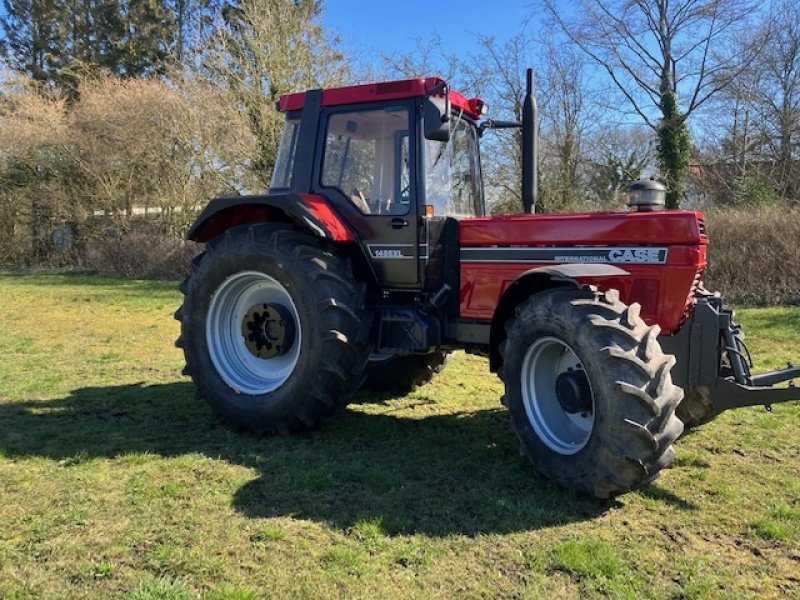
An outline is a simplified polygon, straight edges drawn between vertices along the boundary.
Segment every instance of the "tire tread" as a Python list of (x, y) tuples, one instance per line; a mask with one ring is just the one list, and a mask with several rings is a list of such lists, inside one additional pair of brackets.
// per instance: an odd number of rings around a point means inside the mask
[[(323, 241), (285, 224), (254, 224), (231, 229), (207, 243), (206, 250), (192, 261), (189, 276), (179, 285), (185, 300), (174, 316), (181, 324), (181, 333), (175, 344), (184, 350), (186, 364), (183, 373), (192, 377), (197, 388), (197, 396), (206, 400), (211, 406), (213, 414), (237, 428), (256, 433), (268, 432), (284, 435), (314, 429), (323, 421), (342, 411), (358, 388), (369, 352), (368, 333), (371, 322), (371, 312), (365, 307), (365, 286), (356, 282), (349, 260), (336, 255)], [(326, 332), (321, 337), (323, 358), (316, 377), (304, 383), (289, 405), (278, 414), (265, 414), (258, 418), (244, 418), (217, 394), (218, 386), (211, 385), (209, 378), (218, 376), (199, 367), (197, 341), (192, 330), (194, 297), (203, 279), (221, 257), (240, 257), (244, 260), (253, 255), (275, 257), (275, 263), (286, 269), (296, 269), (311, 283), (316, 297), (314, 301)]]
[[(653, 480), (661, 470), (668, 467), (674, 459), (673, 443), (683, 431), (683, 424), (675, 413), (683, 391), (672, 383), (670, 371), (675, 362), (674, 356), (663, 354), (657, 339), (659, 327), (647, 325), (641, 318), (639, 304), (624, 305), (614, 289), (603, 293), (595, 290), (559, 289), (534, 295), (518, 305), (513, 318), (505, 324), (506, 338), (500, 345), (499, 352), (503, 360), (499, 373), (506, 385), (505, 401), (511, 410), (512, 424), (524, 452), (542, 474), (565, 487), (597, 497), (606, 498), (633, 490)], [(541, 452), (539, 443), (528, 438), (535, 435), (522, 408), (519, 374), (512, 372), (523, 356), (523, 331), (535, 331), (544, 322), (555, 322), (591, 348), (606, 382), (604, 389), (614, 416), (608, 418), (608, 432), (598, 433), (594, 451), (576, 460), (575, 468), (563, 468), (563, 461), (553, 460)]]

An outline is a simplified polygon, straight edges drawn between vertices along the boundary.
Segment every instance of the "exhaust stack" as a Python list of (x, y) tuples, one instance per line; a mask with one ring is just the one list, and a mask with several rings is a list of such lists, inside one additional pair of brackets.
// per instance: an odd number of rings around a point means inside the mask
[(526, 72), (526, 95), (524, 99), (522, 113), (522, 195), (523, 209), (525, 213), (534, 213), (538, 192), (538, 149), (539, 144), (538, 135), (538, 107), (533, 93), (534, 79), (533, 69), (528, 68)]

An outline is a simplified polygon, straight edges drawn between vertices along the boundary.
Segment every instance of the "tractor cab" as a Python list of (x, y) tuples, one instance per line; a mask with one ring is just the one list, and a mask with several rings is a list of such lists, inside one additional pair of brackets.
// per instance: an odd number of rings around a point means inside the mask
[[(412, 196), (421, 201), (424, 216), (474, 217), (483, 215), (483, 191), (481, 183), (477, 128), (474, 119), (458, 110), (445, 123), (446, 131), (437, 140), (418, 135), (424, 126), (410, 121), (410, 111), (401, 105), (376, 108), (334, 111), (329, 117), (323, 143), (321, 182), (323, 187), (335, 190), (345, 197), (364, 215), (406, 215), (412, 212)], [(271, 192), (289, 189), (300, 122), (299, 116), (291, 115), (286, 120), (270, 188)], [(420, 158), (418, 167), (423, 175), (417, 184), (412, 184), (412, 146)]]
[(478, 99), (469, 100), (451, 90), (438, 77), (363, 85), (321, 91), (310, 91), (281, 97), (278, 108), (287, 115), (269, 194), (302, 193), (323, 196), (349, 225), (365, 248), (380, 288), (416, 290), (441, 286), (441, 267), (432, 265), (434, 250), (445, 234), (457, 241), (457, 219), (484, 216), (484, 200), (480, 165), (477, 122), (485, 105)]

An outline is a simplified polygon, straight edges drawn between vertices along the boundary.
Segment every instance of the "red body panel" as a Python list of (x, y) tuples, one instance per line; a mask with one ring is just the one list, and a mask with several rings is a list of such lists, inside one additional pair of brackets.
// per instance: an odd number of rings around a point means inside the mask
[(324, 196), (311, 194), (299, 194), (303, 199), (309, 208), (323, 225), (332, 239), (337, 242), (352, 242), (356, 241), (356, 237), (351, 229), (348, 225), (335, 210)]
[[(360, 85), (327, 89), (323, 91), (322, 106), (334, 106), (421, 97), (427, 94), (444, 80), (432, 77)], [(478, 98), (468, 99), (457, 92), (450, 90), (449, 95), (451, 103), (455, 108), (464, 110), (467, 115), (474, 119), (480, 118), (480, 112), (484, 102)], [(305, 103), (305, 92), (282, 95), (279, 100), (279, 110), (283, 112), (301, 110)]]
[(708, 238), (698, 230), (698, 220), (704, 220), (702, 213), (685, 211), (659, 211), (655, 212), (554, 214), (497, 216), (461, 220), (460, 233), (462, 246), (533, 246), (562, 245), (566, 246), (641, 245), (708, 244)]
[[(633, 247), (668, 248), (664, 264), (640, 264), (623, 259), (587, 262), (609, 262), (629, 272), (629, 276), (596, 279), (582, 278), (581, 283), (594, 284), (603, 289), (618, 289), (625, 303), (639, 302), (642, 306), (642, 316), (649, 324), (658, 324), (664, 333), (674, 333), (687, 315), (692, 293), (706, 264), (707, 237), (699, 224), (703, 218), (701, 213), (682, 211), (656, 212), (531, 215), (469, 219), (460, 222), (460, 243), (462, 250), (472, 248), (479, 254), (483, 249), (563, 247), (576, 250)], [(461, 259), (460, 317), (467, 319), (491, 320), (502, 295), (511, 283), (526, 271), (540, 266), (552, 266), (553, 262), (465, 260)]]

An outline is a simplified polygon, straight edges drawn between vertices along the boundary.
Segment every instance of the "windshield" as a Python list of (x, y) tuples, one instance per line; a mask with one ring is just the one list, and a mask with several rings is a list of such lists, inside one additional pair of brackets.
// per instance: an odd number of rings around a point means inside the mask
[(433, 206), (434, 215), (440, 216), (463, 217), (483, 216), (483, 203), (479, 161), (478, 142), (476, 128), (469, 122), (459, 117), (451, 129), (449, 142), (442, 142), (425, 139), (425, 204)]

